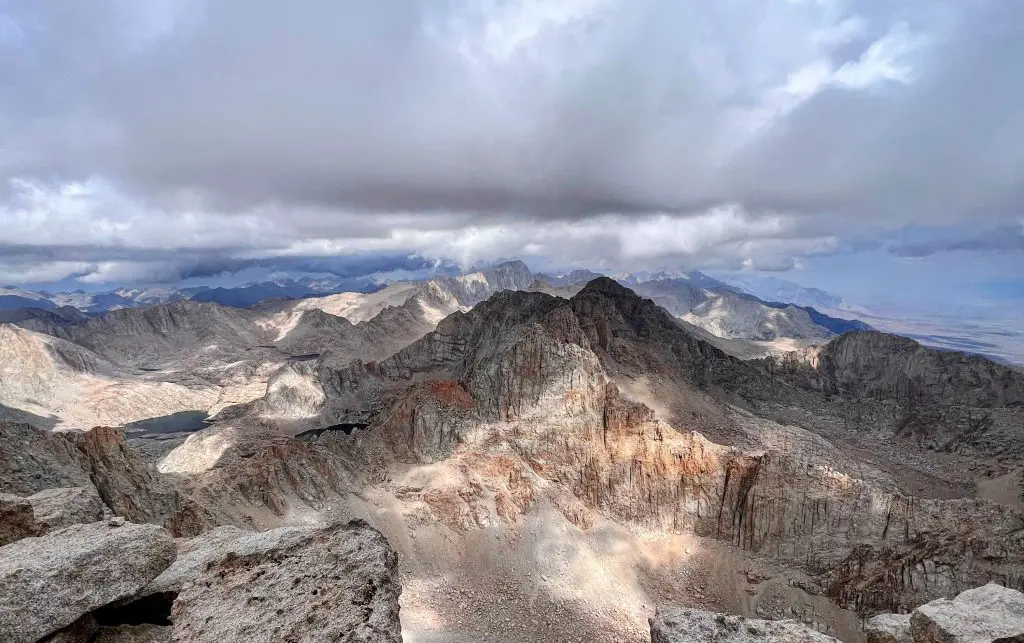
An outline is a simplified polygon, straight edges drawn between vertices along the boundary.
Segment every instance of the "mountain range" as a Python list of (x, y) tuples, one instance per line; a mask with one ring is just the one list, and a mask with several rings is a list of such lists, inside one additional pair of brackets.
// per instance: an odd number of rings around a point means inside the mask
[(86, 292), (82, 290), (55, 293), (27, 290), (10, 286), (0, 286), (0, 311), (23, 308), (34, 308), (53, 310), (70, 307), (84, 313), (93, 314), (127, 308), (135, 308), (187, 299), (204, 302), (214, 302), (233, 307), (248, 307), (272, 298), (293, 299), (338, 292), (371, 292), (382, 287), (381, 283), (369, 278), (307, 277), (256, 282), (236, 287), (214, 287), (206, 286), (182, 287), (120, 288), (105, 292)]
[[(220, 287), (121, 289), (105, 293), (48, 293), (5, 287), (0, 296), (0, 320), (17, 323), (30, 320), (68, 326), (82, 322), (85, 315), (93, 316), (114, 310), (138, 308), (182, 300), (213, 303), (236, 308), (274, 308), (274, 300), (307, 300), (298, 306), (282, 305), (280, 309), (318, 309), (361, 322), (388, 306), (399, 306), (411, 297), (431, 309), (423, 313), (435, 321), (455, 310), (473, 305), (497, 289), (529, 289), (569, 295), (600, 274), (587, 270), (577, 270), (564, 275), (533, 274), (523, 262), (514, 261), (455, 277), (439, 275), (419, 282), (376, 283), (367, 279), (303, 279), (261, 282), (233, 288)], [(794, 340), (787, 348), (825, 339), (847, 331), (870, 328), (862, 322), (831, 317), (809, 307), (763, 300), (696, 271), (688, 275), (647, 274), (618, 276), (619, 281), (654, 299), (675, 315), (727, 343), (731, 340), (750, 340), (756, 344), (732, 347), (747, 357), (773, 349), (772, 343), (778, 340)], [(363, 296), (382, 291), (370, 299)]]
[[(145, 627), (169, 639), (232, 630), (232, 618), (262, 618), (256, 597), (230, 609), (232, 596), (281, 591), (282, 619), (313, 603), (331, 611), (361, 600), (367, 625), (416, 641), (651, 641), (657, 605), (804, 621), (807, 627), (849, 643), (864, 642), (863, 621), (874, 614), (904, 611), (994, 581), (1019, 590), (1024, 586), (1024, 447), (1024, 372), (984, 358), (925, 347), (912, 340), (817, 317), (801, 306), (771, 304), (693, 274), (631, 284), (587, 273), (549, 278), (512, 261), (472, 273), (391, 284), (377, 291), (269, 301), (247, 308), (187, 300), (116, 310), (65, 324), (42, 315), (0, 325), (0, 492), (16, 495), (11, 506), (44, 516), (38, 496), (94, 498), (86, 515), (117, 514), (130, 534), (147, 522), (179, 551), (170, 578), (152, 580), (174, 555), (131, 590), (65, 612), (42, 600), (32, 636), (93, 618), (100, 628)], [(360, 550), (382, 557), (374, 587), (328, 604), (301, 590), (306, 572), (344, 579), (367, 562)], [(48, 552), (75, 551), (115, 527), (103, 522), (14, 542), (10, 560), (50, 560)], [(78, 565), (112, 566), (116, 551)], [(349, 524), (347, 540), (335, 537), (337, 524)], [(363, 548), (336, 558), (347, 541)], [(135, 562), (139, 548), (119, 558)], [(784, 351), (780, 339), (801, 345)]]

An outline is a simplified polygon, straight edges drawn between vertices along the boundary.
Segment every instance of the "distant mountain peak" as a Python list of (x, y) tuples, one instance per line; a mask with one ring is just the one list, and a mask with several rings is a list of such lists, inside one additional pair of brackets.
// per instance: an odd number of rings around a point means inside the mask
[(601, 276), (588, 282), (580, 292), (578, 296), (587, 293), (598, 293), (615, 297), (627, 297), (640, 298), (634, 291), (615, 280), (609, 277)]

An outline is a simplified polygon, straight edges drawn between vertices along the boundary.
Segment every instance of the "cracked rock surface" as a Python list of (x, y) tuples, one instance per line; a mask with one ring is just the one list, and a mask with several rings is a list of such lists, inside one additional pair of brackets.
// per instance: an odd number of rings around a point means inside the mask
[(311, 643), (332, 641), (397, 643), (402, 640), (398, 614), (401, 589), (397, 573), (397, 556), (380, 534), (361, 521), (328, 528), (297, 544), (251, 555), (231, 556), (211, 566), (193, 582), (184, 586), (172, 609), (174, 643), (222, 643), (226, 641)]
[(45, 636), (71, 624), (92, 610), (132, 596), (170, 565), (176, 554), (174, 542), (169, 532), (155, 525), (135, 525), (121, 520), (72, 526), (41, 537), (25, 538), (0, 549), (0, 627), (5, 643), (34, 643)]

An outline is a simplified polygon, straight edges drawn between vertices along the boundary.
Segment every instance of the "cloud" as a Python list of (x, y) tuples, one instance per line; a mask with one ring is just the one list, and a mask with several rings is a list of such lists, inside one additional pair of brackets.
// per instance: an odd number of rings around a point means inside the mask
[(201, 266), (369, 251), (472, 262), (493, 252), (582, 265), (744, 265), (770, 270), (799, 265), (801, 257), (840, 251), (854, 239), (908, 225), (1004, 225), (1024, 210), (1024, 126), (1017, 107), (1024, 99), (1016, 65), (1024, 56), (1024, 4), (1010, 0), (983, 3), (769, 0), (753, 11), (741, 0), (506, 0), (499, 2), (306, 0), (286, 6), (225, 0), (97, 0), (88, 4), (15, 2), (0, 8), (0, 77), (7, 91), (0, 109), (0, 239), (9, 246), (38, 246), (51, 265), (95, 264), (90, 279), (187, 274)]
[(464, 266), (499, 257), (520, 257), (537, 266), (601, 268), (611, 270), (656, 268), (669, 263), (690, 268), (750, 265), (767, 266), (794, 265), (797, 257), (837, 251), (840, 243), (836, 238), (816, 235), (814, 226), (805, 226), (800, 217), (781, 215), (753, 217), (739, 206), (731, 205), (711, 209), (701, 214), (683, 215), (656, 213), (643, 216), (618, 214), (596, 216), (577, 221), (533, 219), (471, 225), (458, 230), (435, 230), (424, 227), (397, 227), (380, 237), (321, 239), (300, 242), (278, 252), (282, 254), (335, 256), (363, 249), (382, 252), (411, 247), (428, 257), (448, 257)]
[[(432, 272), (446, 267), (436, 261), (413, 255), (377, 253), (359, 253), (338, 257), (272, 257), (260, 259), (231, 258), (218, 255), (151, 256), (144, 252), (124, 252), (120, 258), (89, 261), (74, 261), (52, 260), (53, 255), (64, 255), (68, 249), (45, 249), (41, 252), (15, 257), (5, 254), (5, 248), (0, 247), (0, 283), (42, 283), (58, 281), (70, 277), (87, 284), (138, 283), (171, 283), (191, 279), (226, 276), (262, 268), (262, 274), (278, 273), (291, 274), (329, 274), (344, 278), (396, 273)], [(106, 253), (93, 251), (85, 254), (107, 257)]]
[(310, 257), (304, 256), (249, 259), (200, 254), (183, 257), (154, 259), (141, 253), (126, 259), (99, 262), (92, 264), (76, 264), (77, 279), (86, 284), (135, 282), (164, 283), (193, 279), (229, 275), (253, 269), (263, 269), (267, 272), (300, 274), (305, 273), (329, 274), (344, 278), (357, 277), (399, 271), (417, 272), (436, 268), (436, 262), (418, 256), (390, 253), (364, 253), (360, 252), (336, 257)]
[(1003, 252), (1024, 251), (1024, 220), (1014, 224), (999, 226), (981, 230), (950, 229), (919, 231), (917, 235), (925, 238), (894, 244), (890, 250), (898, 256), (912, 258), (927, 257), (937, 253), (963, 251), (998, 251)]

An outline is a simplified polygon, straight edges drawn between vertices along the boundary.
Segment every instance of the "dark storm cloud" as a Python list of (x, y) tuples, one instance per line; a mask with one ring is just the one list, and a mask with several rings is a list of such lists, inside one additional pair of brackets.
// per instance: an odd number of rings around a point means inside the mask
[(327, 257), (313, 256), (274, 256), (254, 258), (232, 256), (239, 248), (221, 248), (202, 250), (144, 250), (120, 247), (70, 246), (40, 246), (0, 243), (0, 264), (27, 265), (42, 265), (58, 263), (78, 267), (68, 268), (68, 274), (75, 277), (95, 276), (97, 281), (105, 280), (103, 265), (122, 265), (128, 268), (111, 275), (115, 280), (130, 280), (131, 273), (136, 273), (146, 281), (154, 283), (226, 275), (253, 268), (262, 268), (270, 271), (329, 274), (344, 278), (349, 278), (396, 271), (418, 271), (437, 267), (436, 262), (419, 256), (406, 254), (366, 252)]
[(0, 242), (0, 259), (11, 260), (72, 261), (94, 262), (106, 260), (117, 261), (139, 261), (198, 260), (205, 256), (222, 256), (226, 253), (230, 253), (231, 249), (221, 248), (208, 253), (196, 252), (183, 252), (177, 249), (158, 249), (141, 251), (135, 248), (114, 246), (9, 244)]
[(169, 281), (208, 277), (230, 274), (253, 268), (262, 268), (272, 271), (329, 274), (344, 278), (350, 278), (395, 271), (418, 271), (434, 267), (434, 262), (420, 257), (404, 255), (369, 253), (358, 253), (349, 255), (330, 257), (273, 257), (254, 259), (232, 259), (219, 256), (197, 257), (191, 262), (179, 262), (164, 280)]
[[(475, 16), (457, 3), (403, 1), (383, 3), (308, 1), (289, 6), (230, 2), (159, 2), (146, 9), (108, 0), (94, 5), (17, 3), (13, 18), (24, 27), (23, 43), (2, 67), (24, 135), (5, 165), (10, 173), (46, 171), (75, 177), (103, 172), (147, 191), (198, 189), (228, 203), (287, 202), (372, 210), (521, 212), (573, 216), (608, 212), (697, 211), (719, 202), (741, 202), (751, 209), (812, 211), (873, 208), (892, 214), (907, 208), (1017, 207), (1022, 151), (1005, 143), (1007, 128), (1016, 128), (1022, 85), (1010, 81), (1024, 52), (1024, 4), (998, 1), (949, 17), (953, 10), (917, 5), (917, 12), (957, 23), (918, 21), (936, 36), (897, 33), (892, 48), (900, 55), (907, 39), (932, 37), (925, 54), (888, 64), (913, 66), (914, 84), (862, 88), (832, 83), (785, 114), (785, 124), (748, 139), (738, 136), (725, 116), (746, 105), (778, 109), (752, 73), (757, 55), (781, 84), (802, 65), (828, 61), (836, 68), (864, 56), (872, 41), (856, 38), (795, 60), (782, 49), (789, 39), (830, 26), (814, 8), (771, 7), (753, 20), (729, 2), (717, 8), (674, 2), (608, 3), (576, 19), (580, 26), (538, 35), (532, 46), (553, 58), (541, 62), (523, 56), (494, 61), (510, 43), (486, 40), (486, 29), (456, 28), (459, 20), (481, 27), (505, 14)], [(684, 38), (695, 15), (724, 38), (719, 44)], [(728, 49), (757, 27), (777, 31), (749, 44), (748, 55)], [(508, 21), (539, 21), (545, 14), (537, 3), (526, 2)], [(889, 15), (879, 11), (863, 18), (881, 39)], [(715, 69), (716, 57), (741, 56), (735, 68)], [(470, 40), (470, 58), (459, 53), (459, 40)], [(587, 34), (578, 46), (561, 45)]]
[(356, 277), (379, 272), (404, 271), (418, 271), (433, 267), (436, 263), (422, 257), (406, 255), (363, 253), (326, 257), (275, 257), (257, 261), (253, 265), (280, 270), (287, 270), (316, 273), (326, 273), (341, 277)]

